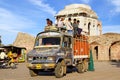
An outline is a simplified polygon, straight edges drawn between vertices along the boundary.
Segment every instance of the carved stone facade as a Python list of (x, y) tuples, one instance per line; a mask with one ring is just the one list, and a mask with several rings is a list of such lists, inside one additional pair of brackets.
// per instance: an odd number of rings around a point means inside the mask
[(96, 13), (92, 10), (90, 6), (83, 4), (72, 4), (67, 6), (63, 9), (64, 10), (59, 11), (57, 15), (56, 16), (60, 17), (64, 17), (65, 19), (65, 21), (69, 19), (67, 18), (71, 18), (73, 19), (71, 20), (76, 19), (80, 21), (80, 26), (83, 30), (83, 31), (88, 33), (88, 35), (92, 36), (101, 35), (102, 33), (102, 25), (100, 21), (99, 22), (98, 17)]

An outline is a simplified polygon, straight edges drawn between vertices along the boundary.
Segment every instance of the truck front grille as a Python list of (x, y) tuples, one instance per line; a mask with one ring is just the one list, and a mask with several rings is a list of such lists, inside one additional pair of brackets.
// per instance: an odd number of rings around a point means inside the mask
[(34, 57), (33, 60), (47, 60), (47, 57)]

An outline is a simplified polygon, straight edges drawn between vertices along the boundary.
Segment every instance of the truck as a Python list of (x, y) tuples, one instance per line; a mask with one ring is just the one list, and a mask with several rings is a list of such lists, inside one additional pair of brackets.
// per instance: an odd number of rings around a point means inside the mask
[(39, 74), (39, 72), (45, 71), (49, 71), (54, 72), (54, 73), (57, 79), (58, 78), (63, 77), (67, 72), (67, 68), (76, 68), (77, 72), (80, 73), (86, 72), (88, 70), (89, 54), (89, 47), (88, 36), (82, 35), (81, 34), (77, 35), (71, 35), (66, 32), (62, 32), (58, 31), (55, 29), (49, 30), (51, 29), (48, 29), (44, 31), (37, 34), (35, 41), (35, 44), (33, 50), (30, 51), (27, 55), (27, 66), (29, 70), (29, 72), (31, 76), (35, 76)]

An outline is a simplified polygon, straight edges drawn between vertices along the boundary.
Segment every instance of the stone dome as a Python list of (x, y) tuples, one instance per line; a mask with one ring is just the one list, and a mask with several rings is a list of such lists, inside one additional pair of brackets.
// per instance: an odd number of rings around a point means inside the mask
[(94, 18), (98, 19), (98, 18), (97, 14), (93, 11), (89, 5), (83, 4), (72, 4), (65, 6), (65, 8), (63, 10), (59, 11), (57, 15), (55, 16), (65, 16), (70, 15), (73, 14), (71, 15), (83, 13), (87, 14), (88, 17)]
[(78, 8), (83, 7), (81, 8), (91, 9), (91, 7), (85, 4), (72, 4), (65, 7), (65, 9), (67, 9)]

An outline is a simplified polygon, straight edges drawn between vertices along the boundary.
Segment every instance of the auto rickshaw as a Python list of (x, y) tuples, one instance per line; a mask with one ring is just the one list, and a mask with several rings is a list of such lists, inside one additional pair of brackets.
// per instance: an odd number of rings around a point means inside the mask
[(26, 53), (26, 48), (24, 47), (19, 47), (11, 45), (9, 46), (5, 46), (1, 47), (6, 49), (6, 51), (7, 55), (11, 58), (11, 62), (25, 62), (25, 59), (26, 55), (25, 57)]

